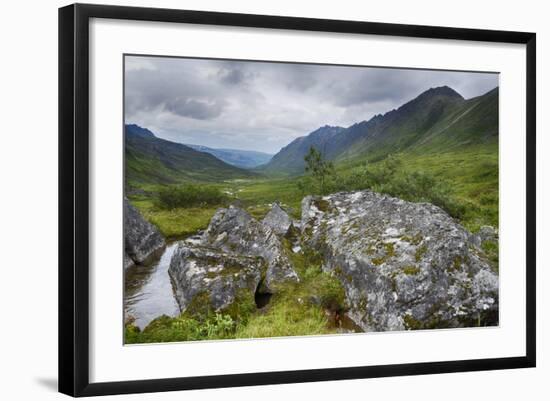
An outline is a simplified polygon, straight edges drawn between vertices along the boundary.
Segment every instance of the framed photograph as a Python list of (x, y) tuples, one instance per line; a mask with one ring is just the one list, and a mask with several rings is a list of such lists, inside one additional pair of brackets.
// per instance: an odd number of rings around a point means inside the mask
[(74, 396), (84, 396), (531, 367), (535, 366), (535, 33), (223, 13), (77, 4), (59, 9), (59, 391)]

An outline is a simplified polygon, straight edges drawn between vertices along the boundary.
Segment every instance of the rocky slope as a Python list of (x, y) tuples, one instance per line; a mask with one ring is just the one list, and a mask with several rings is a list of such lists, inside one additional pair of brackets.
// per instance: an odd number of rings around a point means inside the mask
[(344, 286), (350, 308), (349, 316), (366, 331), (376, 331), (492, 325), (498, 324), (498, 275), (492, 269), (478, 246), (479, 238), (472, 235), (438, 207), (425, 203), (412, 203), (367, 191), (350, 193), (340, 193), (322, 197), (306, 197), (302, 203), (302, 245), (320, 251), (324, 261), (323, 268), (337, 276)]
[(127, 268), (135, 264), (141, 264), (145, 263), (165, 247), (165, 240), (155, 227), (144, 219), (140, 214), (130, 203), (127, 199), (124, 199), (124, 238), (125, 242), (124, 267)]

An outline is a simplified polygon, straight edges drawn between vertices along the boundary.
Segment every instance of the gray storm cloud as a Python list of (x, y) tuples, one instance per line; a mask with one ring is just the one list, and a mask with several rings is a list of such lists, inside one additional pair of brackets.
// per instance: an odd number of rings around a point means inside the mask
[(125, 56), (125, 120), (148, 128), (161, 137), (175, 141), (217, 147), (257, 150), (274, 153), (297, 137), (305, 135), (324, 124), (347, 126), (400, 106), (429, 88), (445, 85), (450, 86), (466, 98), (478, 96), (498, 86), (498, 74), (425, 70), (297, 64), (157, 57)]

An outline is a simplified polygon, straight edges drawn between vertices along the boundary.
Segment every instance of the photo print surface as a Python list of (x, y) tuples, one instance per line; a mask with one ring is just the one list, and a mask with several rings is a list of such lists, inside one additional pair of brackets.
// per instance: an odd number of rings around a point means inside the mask
[(124, 304), (125, 344), (319, 335), (499, 326), (499, 73), (151, 56), (126, 55), (124, 59)]

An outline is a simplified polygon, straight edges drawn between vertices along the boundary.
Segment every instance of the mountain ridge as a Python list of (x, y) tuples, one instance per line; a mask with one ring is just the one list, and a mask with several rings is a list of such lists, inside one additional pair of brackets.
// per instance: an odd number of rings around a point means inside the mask
[[(312, 145), (328, 159), (338, 162), (364, 158), (377, 161), (391, 153), (406, 151), (433, 151), (451, 147), (486, 142), (498, 136), (498, 87), (474, 98), (466, 99), (448, 85), (429, 89), (397, 108), (382, 114), (378, 114), (367, 120), (361, 121), (339, 131), (337, 135), (323, 132), (321, 127), (307, 135), (296, 139), (276, 153), (270, 162), (258, 169), (266, 174), (275, 173), (296, 174), (303, 173), (304, 164), (303, 159)], [(468, 115), (468, 119), (463, 118)]]
[(198, 151), (186, 145), (159, 138), (146, 128), (141, 127), (135, 124), (127, 124), (124, 131), (125, 147), (125, 173), (126, 183), (171, 184), (192, 181), (212, 181), (239, 178), (246, 178), (255, 175), (251, 172), (228, 164), (208, 153)]
[(338, 135), (346, 129), (342, 127), (336, 126), (325, 125), (313, 131), (309, 134), (295, 139), (283, 148), (276, 154), (272, 158), (267, 164), (257, 168), (258, 171), (265, 171), (271, 169), (284, 169), (303, 170), (304, 166), (303, 156), (309, 151), (310, 145), (320, 149), (321, 151), (325, 149), (327, 144)]

